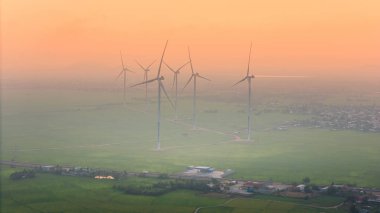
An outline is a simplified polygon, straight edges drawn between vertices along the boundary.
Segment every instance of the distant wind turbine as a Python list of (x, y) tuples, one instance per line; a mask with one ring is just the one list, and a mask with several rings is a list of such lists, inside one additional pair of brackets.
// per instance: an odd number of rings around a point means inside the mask
[[(147, 81), (148, 79), (148, 74), (152, 65), (153, 65), (156, 60), (154, 60), (151, 64), (146, 67), (145, 67), (139, 63), (140, 62), (136, 60), (136, 62), (144, 72), (144, 81)], [(145, 94), (146, 104), (148, 104), (148, 86), (149, 85), (145, 84)]]
[(200, 75), (198, 74), (200, 73), (195, 73), (193, 69), (193, 66), (190, 53), (190, 49), (188, 46), (188, 53), (189, 61), (191, 68), (192, 73), (190, 78), (189, 79), (183, 89), (185, 89), (189, 83), (190, 83), (192, 79), (194, 84), (193, 87), (193, 107), (192, 120), (192, 124), (194, 130), (196, 127), (196, 85), (197, 79), (198, 77), (204, 79), (208, 81), (212, 81), (211, 80), (207, 78)]
[(129, 72), (133, 72), (133, 71), (129, 69), (129, 68), (124, 65), (123, 56), (122, 57), (122, 53), (120, 50), (120, 54), (122, 69), (118, 75), (116, 79), (116, 80), (120, 78), (122, 74), (123, 76), (123, 101), (125, 105), (126, 102), (126, 82), (127, 78), (126, 74), (127, 70)]
[(164, 62), (165, 64), (173, 73), (174, 74), (172, 87), (176, 86), (175, 87), (175, 104), (174, 102), (175, 110), (175, 115), (177, 120), (178, 118), (177, 110), (178, 98), (178, 75), (180, 74), (180, 70), (184, 67), (189, 63), (191, 62), (187, 62), (180, 67), (175, 70), (169, 66), (166, 62)]
[(246, 75), (245, 77), (233, 85), (234, 86), (235, 86), (243, 82), (243, 81), (247, 80), (248, 84), (248, 113), (247, 111), (248, 117), (248, 141), (252, 140), (251, 139), (252, 133), (252, 120), (251, 116), (252, 106), (252, 80), (255, 78), (304, 78), (308, 76), (298, 76), (270, 75), (250, 75), (250, 62), (251, 58), (252, 42), (251, 42), (249, 54), (247, 70)]
[(234, 86), (235, 86), (246, 80), (247, 80), (248, 84), (248, 121), (248, 141), (252, 140), (251, 139), (252, 124), (251, 119), (251, 102), (252, 84), (252, 79), (256, 77), (252, 74), (251, 76), (250, 73), (250, 61), (251, 57), (252, 43), (251, 44), (249, 54), (248, 65), (246, 75), (245, 77), (233, 85)]
[(160, 75), (161, 68), (163, 60), (167, 45), (168, 41), (167, 40), (161, 57), (161, 58), (159, 66), (158, 71), (156, 78), (150, 80), (146, 79), (146, 81), (130, 86), (132, 87), (139, 86), (137, 85), (147, 84), (152, 82), (157, 81), (158, 87), (158, 98), (157, 121), (157, 142), (156, 149), (159, 150), (161, 145), (160, 142), (160, 131), (161, 111), (161, 90), (163, 91), (169, 101), (173, 108), (174, 106), (169, 97), (162, 82), (163, 79), (164, 81), (164, 76)]

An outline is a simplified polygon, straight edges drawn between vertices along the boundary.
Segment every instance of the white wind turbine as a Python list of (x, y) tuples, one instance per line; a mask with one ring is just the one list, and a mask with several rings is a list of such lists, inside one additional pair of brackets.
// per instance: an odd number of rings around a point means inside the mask
[(163, 91), (170, 103), (173, 107), (174, 107), (168, 95), (162, 82), (163, 79), (164, 81), (164, 76), (160, 75), (161, 69), (161, 67), (166, 49), (168, 41), (167, 40), (161, 57), (161, 58), (159, 66), (158, 71), (156, 78), (149, 80), (147, 80), (141, 83), (136, 84), (130, 87), (134, 87), (139, 85), (146, 84), (157, 81), (158, 91), (158, 97), (157, 120), (157, 140), (156, 149), (159, 150), (160, 150), (161, 145), (160, 142), (160, 134), (161, 114), (161, 90)]
[(166, 62), (164, 62), (165, 64), (173, 73), (174, 74), (172, 87), (176, 86), (175, 87), (175, 100), (174, 104), (175, 108), (175, 116), (177, 120), (178, 118), (177, 110), (178, 100), (178, 75), (180, 74), (180, 70), (184, 67), (189, 63), (191, 62), (187, 62), (180, 67), (175, 70), (169, 66)]
[(248, 84), (248, 121), (248, 139), (250, 142), (251, 138), (252, 123), (251, 120), (251, 103), (252, 83), (252, 79), (256, 77), (252, 74), (251, 76), (250, 73), (250, 61), (251, 55), (252, 43), (251, 43), (249, 55), (248, 65), (246, 75), (245, 77), (233, 85), (234, 86), (246, 80), (247, 80)]
[(192, 73), (190, 78), (189, 79), (183, 89), (185, 89), (189, 83), (190, 83), (192, 79), (194, 84), (193, 87), (193, 104), (192, 121), (192, 126), (194, 130), (196, 127), (196, 85), (197, 79), (198, 77), (204, 79), (208, 81), (212, 81), (211, 80), (207, 78), (200, 75), (198, 74), (200, 73), (195, 73), (193, 69), (193, 66), (191, 58), (190, 51), (189, 47), (188, 46), (188, 51), (189, 61), (191, 68)]
[(122, 74), (123, 76), (123, 102), (125, 105), (126, 101), (126, 81), (127, 79), (126, 72), (133, 72), (133, 71), (129, 69), (129, 68), (124, 65), (123, 56), (122, 57), (122, 53), (120, 50), (120, 54), (122, 69), (118, 75), (116, 79), (116, 80), (120, 78)]
[[(148, 74), (152, 65), (153, 65), (156, 60), (155, 60), (150, 64), (146, 67), (145, 67), (142, 65), (136, 60), (136, 62), (140, 67), (143, 70), (144, 74), (144, 81), (147, 81), (148, 79)], [(146, 83), (145, 88), (145, 96), (146, 104), (148, 107), (148, 86)]]
[(252, 112), (252, 80), (255, 78), (303, 78), (307, 76), (294, 76), (274, 75), (250, 75), (250, 62), (251, 58), (252, 42), (251, 42), (249, 54), (248, 65), (246, 75), (245, 77), (233, 85), (234, 86), (235, 86), (246, 80), (247, 80), (248, 84), (248, 112), (247, 110), (248, 118), (248, 141), (250, 141), (252, 136), (252, 120), (251, 116)]

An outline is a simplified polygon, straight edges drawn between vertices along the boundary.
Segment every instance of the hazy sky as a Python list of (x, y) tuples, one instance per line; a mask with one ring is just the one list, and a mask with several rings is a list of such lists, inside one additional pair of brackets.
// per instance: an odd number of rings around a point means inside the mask
[(255, 0), (241, 1), (204, 1), (200, 0), (184, 1), (147, 1), (109, 0), (105, 1), (83, 0), (1, 0), (1, 27), (2, 75), (4, 80), (69, 79), (113, 79), (120, 68), (119, 49), (124, 52), (127, 63), (134, 69), (139, 70), (134, 60), (137, 59), (146, 64), (159, 57), (166, 39), (169, 39), (166, 60), (175, 67), (187, 60), (187, 45), (190, 45), (195, 69), (214, 78), (218, 73), (228, 76), (239, 77), (245, 72), (250, 42), (253, 41), (254, 66), (256, 74), (297, 75), (339, 75), (380, 76), (380, 0), (328, 0), (308, 1), (302, 0), (272, 1)]

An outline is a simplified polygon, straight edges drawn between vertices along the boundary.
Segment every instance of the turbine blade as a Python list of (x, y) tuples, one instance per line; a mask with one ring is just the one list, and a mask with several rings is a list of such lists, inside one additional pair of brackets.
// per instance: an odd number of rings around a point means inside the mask
[(125, 69), (124, 63), (123, 62), (123, 58), (121, 50), (120, 49), (120, 54), (122, 66), (123, 69)]
[(164, 86), (160, 80), (160, 85), (165, 95), (173, 108), (175, 108), (174, 105), (168, 95), (166, 91)]
[(136, 59), (136, 62), (141, 68), (142, 69), (145, 71), (145, 69)]
[(199, 77), (206, 80), (211, 81), (211, 80), (207, 78), (200, 75), (197, 76)]
[(231, 87), (233, 87), (239, 84), (248, 78), (246, 77), (248, 76), (245, 77), (236, 83)]
[(195, 75), (191, 75), (191, 76), (187, 82), (182, 90), (183, 91), (188, 85), (191, 81), (194, 76)]
[(125, 70), (129, 72), (135, 73), (136, 72), (127, 68)]
[(249, 56), (248, 65), (246, 77), (247, 76), (249, 75), (250, 67), (251, 52), (252, 48), (252, 43), (251, 41)]
[(179, 71), (188, 64), (191, 62), (189, 61), (187, 62), (177, 69), (177, 71)]
[(163, 63), (174, 73), (176, 72), (164, 61)]
[(160, 77), (160, 73), (163, 60), (166, 49), (167, 48), (168, 40), (167, 40), (162, 54), (158, 70), (157, 77), (158, 79)]
[(129, 87), (134, 87), (139, 85), (146, 84), (153, 82), (159, 79), (156, 78), (154, 79), (153, 79), (146, 81), (136, 84), (135, 84)]
[(145, 69), (150, 69), (150, 67), (154, 64), (156, 60), (155, 60)]
[(123, 74), (124, 70), (122, 70), (115, 79), (116, 80), (118, 80), (121, 76)]
[(190, 49), (188, 45), (188, 50), (189, 62), (191, 66), (192, 75), (193, 74), (194, 74), (192, 62), (190, 53)]
[(147, 78), (147, 73), (148, 72), (144, 71), (144, 81), (145, 81), (149, 80)]
[(173, 83), (172, 84), (172, 88), (173, 88), (177, 79), (177, 75), (178, 74), (174, 73)]

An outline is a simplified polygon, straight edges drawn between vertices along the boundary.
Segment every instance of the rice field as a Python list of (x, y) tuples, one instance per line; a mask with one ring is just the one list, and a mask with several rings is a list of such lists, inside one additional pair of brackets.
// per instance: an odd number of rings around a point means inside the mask
[[(240, 102), (217, 100), (213, 98), (203, 98), (198, 101), (198, 130), (191, 130), (191, 98), (184, 95), (179, 101), (179, 121), (173, 121), (174, 113), (167, 102), (163, 102), (163, 111), (161, 151), (155, 151), (156, 143), (156, 120), (155, 101), (152, 97), (149, 110), (145, 110), (145, 100), (138, 95), (130, 97), (128, 105), (124, 105), (119, 102), (120, 93), (61, 90), (11, 90), (3, 92), (2, 116), (1, 159), (30, 162), (104, 168), (132, 171), (150, 171), (171, 173), (180, 172), (190, 165), (206, 165), (221, 169), (233, 169), (235, 173), (232, 178), (263, 180), (270, 180), (288, 183), (299, 182), (307, 175), (315, 184), (348, 183), (363, 186), (380, 186), (380, 168), (378, 164), (380, 160), (380, 134), (351, 131), (334, 131), (319, 129), (309, 129), (295, 128), (284, 131), (271, 130), (272, 126), (285, 121), (305, 116), (275, 112), (254, 114), (254, 141), (248, 142), (243, 140), (246, 136), (246, 115), (243, 111), (246, 104)], [(215, 110), (209, 114), (207, 110)]]
[[(271, 196), (260, 196), (252, 198), (230, 198), (204, 194), (198, 192), (186, 190), (180, 190), (172, 192), (159, 196), (148, 196), (128, 195), (112, 189), (113, 184), (120, 182), (113, 180), (99, 180), (88, 178), (61, 176), (37, 173), (36, 178), (17, 181), (10, 180), (9, 176), (15, 169), (5, 167), (1, 167), (2, 171), (1, 176), (2, 189), (1, 190), (1, 212), (14, 213), (20, 212), (24, 213), (35, 212), (136, 212), (193, 212), (200, 207), (212, 207), (210, 208), (202, 208), (197, 212), (297, 212), (301, 213), (318, 212), (322, 212), (336, 213), (345, 212), (341, 209), (324, 209), (318, 208), (339, 204), (343, 198), (330, 197), (311, 199), (307, 201), (294, 199), (282, 199)], [(124, 184), (140, 185), (152, 181), (147, 178), (133, 178), (125, 180), (120, 180)], [(306, 206), (312, 204), (320, 207), (312, 207)]]

